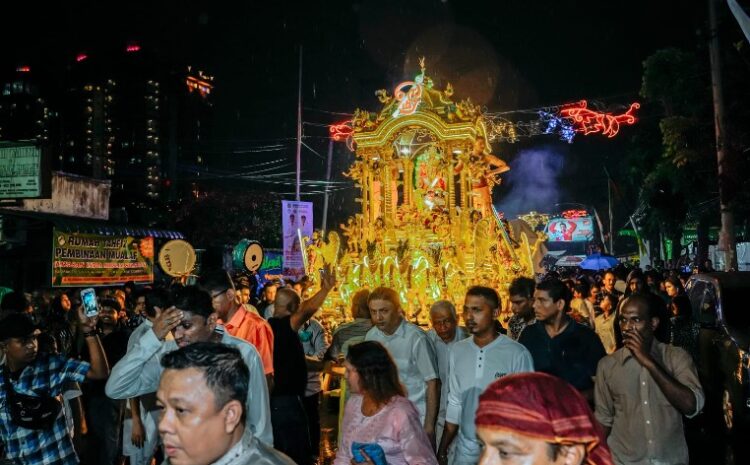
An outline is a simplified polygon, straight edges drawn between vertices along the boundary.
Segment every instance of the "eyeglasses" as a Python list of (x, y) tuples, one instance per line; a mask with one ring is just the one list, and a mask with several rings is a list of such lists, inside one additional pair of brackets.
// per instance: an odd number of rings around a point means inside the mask
[(215, 299), (225, 293), (229, 290), (229, 288), (225, 288), (225, 289), (214, 294), (211, 294), (211, 298), (214, 299)]

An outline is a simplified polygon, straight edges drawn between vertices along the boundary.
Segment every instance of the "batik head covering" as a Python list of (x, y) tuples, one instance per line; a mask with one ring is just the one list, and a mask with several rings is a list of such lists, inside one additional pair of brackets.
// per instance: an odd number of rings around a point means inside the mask
[(575, 388), (563, 380), (544, 373), (535, 372), (510, 375), (504, 377), (491, 384), (480, 396), (476, 417), (476, 426), (496, 430), (503, 430), (543, 440), (547, 443), (565, 445), (581, 444), (586, 447), (587, 453), (584, 463), (588, 465), (612, 465), (613, 463), (604, 435), (585, 399)]

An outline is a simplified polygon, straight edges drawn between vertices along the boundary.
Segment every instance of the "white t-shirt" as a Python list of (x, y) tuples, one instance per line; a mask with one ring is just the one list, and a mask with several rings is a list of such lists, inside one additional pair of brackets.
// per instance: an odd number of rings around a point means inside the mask
[(459, 426), (456, 448), (456, 457), (462, 457), (462, 462), (471, 457), (477, 463), (481, 450), (481, 443), (476, 439), (475, 417), (479, 396), (490, 383), (506, 375), (534, 371), (532, 356), (524, 346), (503, 335), (499, 335), (493, 342), (481, 348), (475, 344), (473, 338), (464, 339), (452, 345), (450, 352), (450, 382), (446, 417), (446, 421)]
[(445, 419), (447, 403), (447, 399), (449, 390), (449, 361), (450, 349), (455, 343), (468, 337), (469, 336), (465, 328), (459, 326), (456, 329), (456, 333), (453, 340), (449, 343), (445, 343), (436, 332), (434, 329), (430, 329), (427, 334), (432, 343), (436, 351), (439, 375), (441, 382), (441, 394), (439, 411), (438, 416), (438, 423)]
[(377, 341), (383, 344), (389, 352), (397, 366), (400, 379), (407, 391), (408, 398), (415, 406), (420, 415), (420, 420), (424, 422), (426, 411), (426, 383), (430, 380), (439, 378), (436, 354), (435, 350), (426, 333), (415, 325), (404, 320), (392, 335), (387, 335), (375, 326), (368, 331), (365, 337), (365, 341)]

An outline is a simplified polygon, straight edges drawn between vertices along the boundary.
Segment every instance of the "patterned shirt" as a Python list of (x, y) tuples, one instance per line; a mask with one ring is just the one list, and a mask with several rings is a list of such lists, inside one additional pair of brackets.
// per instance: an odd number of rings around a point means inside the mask
[(537, 319), (533, 318), (527, 322), (520, 315), (515, 314), (509, 319), (508, 326), (508, 336), (512, 339), (516, 341), (520, 338), (521, 333), (526, 327), (535, 323)]
[[(34, 430), (17, 426), (12, 423), (7, 402), (7, 395), (4, 388), (0, 388), (0, 439), (5, 447), (6, 458), (16, 460), (26, 465), (74, 465), (79, 463), (66, 424), (66, 420), (62, 410), (51, 428), (46, 430)], [(33, 396), (44, 394), (55, 396), (62, 395), (65, 382), (83, 382), (90, 367), (90, 363), (58, 356), (40, 356), (33, 363), (22, 370), (17, 381), (10, 381), (17, 393)], [(5, 380), (3, 370), (0, 370), (0, 387), (4, 385)]]

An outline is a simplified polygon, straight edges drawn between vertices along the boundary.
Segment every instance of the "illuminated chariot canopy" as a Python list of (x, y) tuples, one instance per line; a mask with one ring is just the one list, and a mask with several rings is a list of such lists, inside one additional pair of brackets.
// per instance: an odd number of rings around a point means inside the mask
[(420, 60), (421, 71), (414, 80), (399, 84), (391, 95), (386, 89), (375, 92), (383, 106), (377, 113), (357, 109), (350, 124), (331, 127), (333, 137), (349, 138), (357, 159), (345, 174), (355, 181), (360, 193), (361, 212), (339, 227), (346, 239), (346, 248), (339, 253), (339, 234), (332, 231), (325, 242), (316, 233), (307, 248), (309, 275), (326, 264), (337, 266), (341, 280), (338, 294), (332, 297), (340, 307), (347, 307), (354, 293), (362, 288), (390, 287), (396, 290), (409, 317), (424, 321), (430, 304), (445, 298), (460, 306), (469, 285), (487, 285), (503, 292), (514, 277), (532, 275), (541, 237), (524, 221), (505, 222), (492, 205), (492, 187), (502, 181), (499, 176), (510, 169), (504, 161), (491, 153), (481, 109), (466, 99), (457, 103), (452, 100), (453, 90), (449, 83), (440, 91), (426, 73), (424, 60)]

